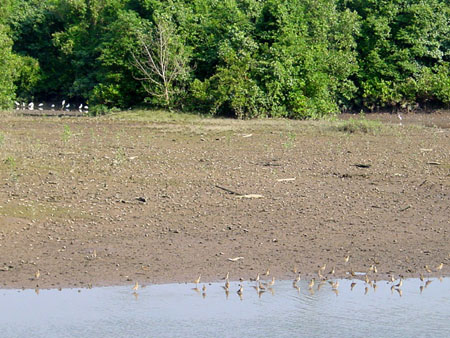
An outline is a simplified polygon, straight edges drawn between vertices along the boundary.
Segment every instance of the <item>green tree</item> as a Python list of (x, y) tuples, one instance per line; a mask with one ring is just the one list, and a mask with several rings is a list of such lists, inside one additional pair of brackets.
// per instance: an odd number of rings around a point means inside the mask
[(360, 66), (358, 77), (361, 97), (365, 106), (373, 109), (378, 106), (406, 106), (415, 102), (438, 101), (445, 102), (448, 81), (444, 81), (441, 86), (437, 86), (436, 82), (448, 73), (450, 52), (449, 48), (450, 30), (449, 20), (450, 14), (448, 2), (440, 0), (388, 0), (384, 1), (368, 0), (353, 0), (345, 3), (352, 9), (356, 10), (362, 19), (362, 28), (358, 43)]
[(8, 34), (8, 29), (5, 25), (0, 23), (0, 108), (6, 108), (10, 107), (15, 96), (15, 87), (13, 81), (14, 80), (15, 60), (14, 56), (12, 52), (12, 47), (13, 43)]

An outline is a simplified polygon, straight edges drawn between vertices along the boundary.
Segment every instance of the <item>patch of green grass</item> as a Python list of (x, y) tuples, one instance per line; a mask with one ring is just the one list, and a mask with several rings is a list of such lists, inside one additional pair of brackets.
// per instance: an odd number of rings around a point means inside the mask
[(375, 134), (380, 132), (383, 128), (383, 124), (379, 121), (373, 120), (369, 120), (363, 117), (358, 119), (351, 118), (345, 121), (337, 121), (332, 125), (332, 129), (341, 132), (351, 134), (357, 134), (355, 133), (364, 134)]
[(106, 118), (122, 120), (140, 121), (157, 122), (186, 122), (198, 120), (209, 117), (206, 116), (195, 114), (164, 110), (148, 110), (132, 109), (134, 110), (123, 111), (109, 114), (104, 117)]
[(126, 158), (126, 154), (124, 149), (123, 147), (119, 147), (116, 152), (115, 156), (114, 163), (119, 164), (120, 164), (124, 162)]
[(80, 214), (69, 208), (49, 205), (36, 205), (31, 203), (27, 205), (10, 203), (3, 205), (0, 209), (0, 216), (7, 216), (20, 218), (27, 219), (45, 219), (49, 217), (54, 217), (58, 218), (65, 219), (69, 216), (73, 217), (84, 218)]
[(290, 131), (289, 131), (287, 135), (287, 141), (282, 145), (287, 149), (292, 148), (295, 142), (296, 138), (296, 134), (294, 132)]
[(72, 135), (72, 132), (69, 126), (68, 125), (64, 125), (63, 129), (62, 138), (63, 142), (66, 143), (69, 141)]
[(12, 156), (8, 156), (4, 161), (5, 164), (9, 167), (10, 167), (11, 170), (14, 170), (16, 167), (16, 161), (14, 157)]
[(17, 182), (18, 178), (18, 176), (16, 170), (17, 165), (16, 160), (13, 156), (9, 156), (4, 160), (4, 164), (9, 168), (10, 174), (10, 179), (15, 182)]

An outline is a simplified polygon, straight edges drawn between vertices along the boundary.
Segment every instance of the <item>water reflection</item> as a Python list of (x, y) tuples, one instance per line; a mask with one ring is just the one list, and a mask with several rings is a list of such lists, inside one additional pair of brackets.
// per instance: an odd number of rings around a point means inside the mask
[(311, 281), (278, 281), (270, 286), (253, 282), (229, 282), (228, 289), (221, 283), (206, 284), (200, 289), (189, 284), (151, 285), (133, 290), (133, 286), (81, 289), (49, 290), (0, 290), (0, 328), (3, 336), (70, 337), (126, 336), (131, 337), (217, 336), (238, 337), (255, 335), (284, 337), (301, 336), (357, 336), (374, 337), (385, 336), (394, 337), (417, 336), (447, 337), (450, 330), (448, 318), (450, 311), (450, 279), (440, 280), (436, 279), (423, 280), (409, 279), (393, 283), (384, 281), (368, 283), (363, 281), (335, 280), (330, 283), (317, 282), (310, 288)]

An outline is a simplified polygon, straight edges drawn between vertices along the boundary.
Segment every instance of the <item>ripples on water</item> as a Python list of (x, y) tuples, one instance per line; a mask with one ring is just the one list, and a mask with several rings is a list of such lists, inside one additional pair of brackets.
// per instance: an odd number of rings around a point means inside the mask
[(32, 290), (0, 290), (0, 331), (4, 337), (186, 337), (245, 337), (249, 336), (264, 337), (296, 337), (300, 336), (339, 337), (359, 336), (368, 337), (450, 337), (450, 280), (446, 278), (441, 281), (435, 279), (421, 292), (420, 287), (425, 284), (415, 279), (405, 280), (399, 293), (384, 281), (378, 282), (376, 291), (359, 280), (351, 292), (351, 280), (340, 280), (338, 295), (333, 293), (328, 282), (317, 291), (317, 283), (311, 293), (306, 282), (300, 282), (297, 290), (290, 281), (276, 282), (272, 292), (265, 292), (260, 296), (253, 287), (254, 283), (245, 283), (242, 301), (237, 294), (238, 283), (231, 283), (228, 299), (221, 284), (208, 284), (204, 295), (200, 284), (198, 292), (192, 289), (195, 285), (185, 284), (150, 285), (133, 293), (132, 286), (87, 289), (41, 290), (38, 295)]

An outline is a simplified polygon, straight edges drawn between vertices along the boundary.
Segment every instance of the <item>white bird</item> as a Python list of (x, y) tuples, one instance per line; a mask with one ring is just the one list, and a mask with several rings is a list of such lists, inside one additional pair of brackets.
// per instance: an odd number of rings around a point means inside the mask
[(70, 107), (70, 103), (69, 102), (66, 106), (66, 108), (69, 108)]
[(45, 104), (41, 103), (40, 102), (39, 107), (41, 107)]
[(86, 110), (90, 109), (89, 108), (88, 105), (85, 105), (84, 108)]
[(15, 100), (15, 105), (20, 106), (20, 103), (16, 101)]
[(28, 105), (29, 110), (34, 110), (34, 103), (32, 102), (31, 101)]
[(77, 109), (81, 110), (83, 108), (83, 104), (80, 104), (79, 108)]
[(64, 108), (65, 104), (66, 101), (64, 99), (62, 102), (62, 108)]

